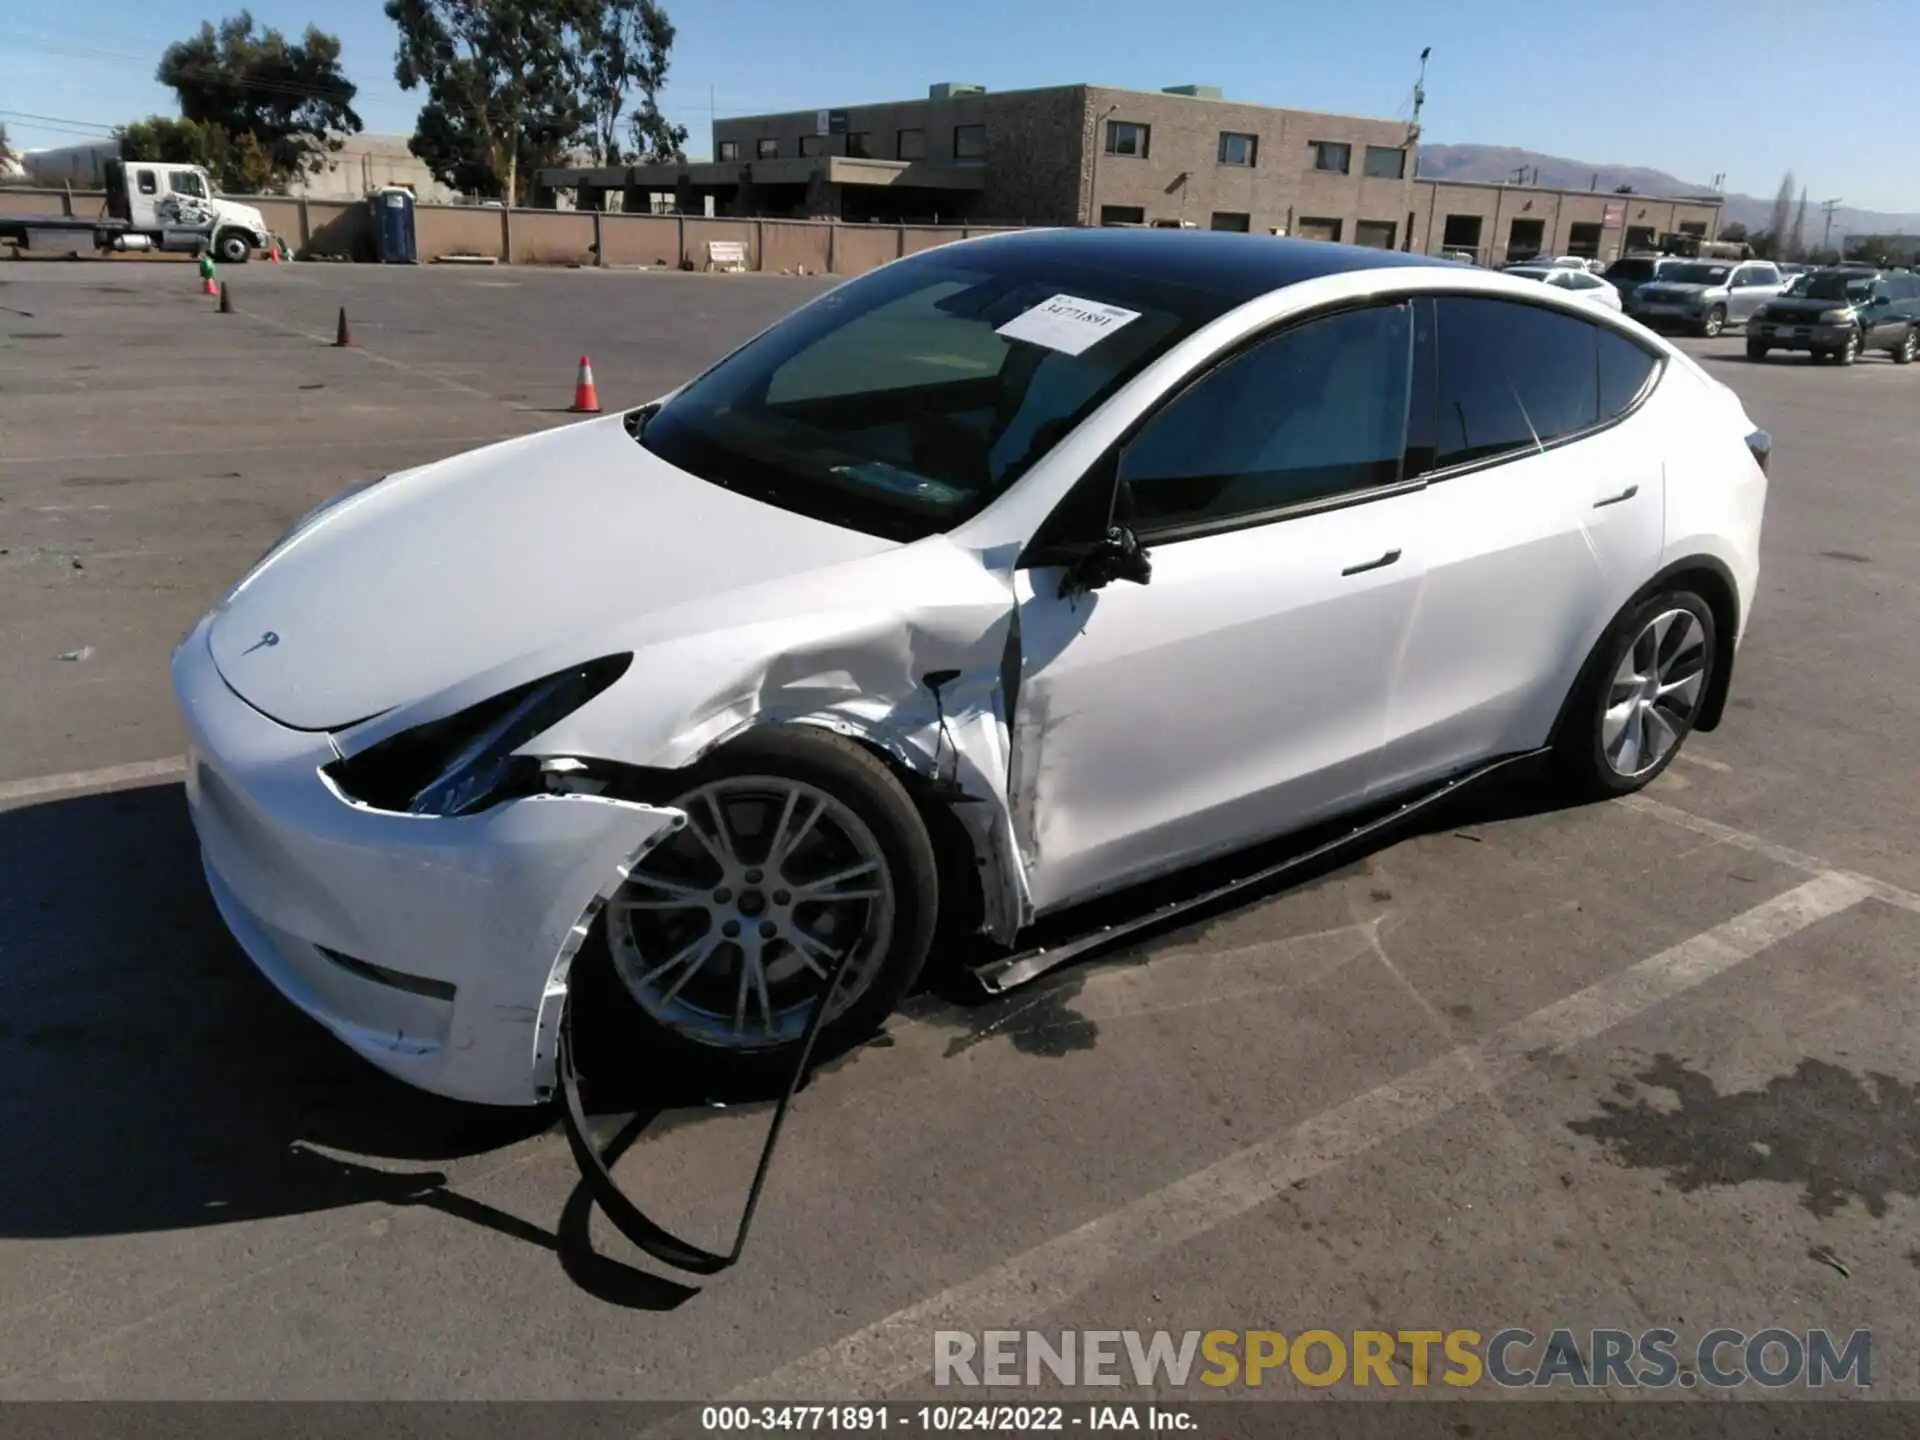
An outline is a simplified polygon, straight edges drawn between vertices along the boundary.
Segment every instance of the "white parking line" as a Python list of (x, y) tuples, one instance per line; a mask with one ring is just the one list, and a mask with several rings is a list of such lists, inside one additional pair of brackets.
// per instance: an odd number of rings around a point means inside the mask
[(176, 756), (85, 771), (44, 776), (0, 783), (0, 804), (16, 800), (77, 791), (105, 789), (134, 782), (183, 774), (185, 769), (184, 757)]
[(1263, 1206), (1298, 1181), (1329, 1170), (1480, 1097), (1488, 1084), (1508, 1085), (1534, 1064), (1533, 1055), (1568, 1049), (1738, 966), (1771, 946), (1868, 898), (1873, 886), (1856, 876), (1828, 871), (1696, 936), (1336, 1107), (1283, 1134), (1244, 1149), (917, 1304), (904, 1308), (732, 1392), (724, 1400), (826, 1401), (852, 1394), (882, 1396), (928, 1372), (935, 1329), (978, 1330), (1033, 1320), (1084, 1291), (1113, 1270), (1134, 1266)]
[[(1723, 843), (1761, 855), (1783, 865), (1809, 872), (1825, 872), (1839, 869), (1818, 858), (1653, 799), (1643, 793), (1622, 798), (1618, 803)], [(1839, 871), (1860, 883), (1873, 898), (1912, 912), (1920, 913), (1920, 895), (1876, 878), (1848, 871)]]

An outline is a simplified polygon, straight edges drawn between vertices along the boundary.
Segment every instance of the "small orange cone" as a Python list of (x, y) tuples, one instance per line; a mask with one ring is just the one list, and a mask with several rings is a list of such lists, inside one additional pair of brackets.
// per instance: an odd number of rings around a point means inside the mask
[(598, 414), (601, 409), (589, 359), (583, 355), (579, 362), (574, 401), (570, 410), (574, 413)]
[(210, 296), (217, 296), (220, 292), (218, 284), (212, 275), (208, 273), (203, 280), (203, 294)]

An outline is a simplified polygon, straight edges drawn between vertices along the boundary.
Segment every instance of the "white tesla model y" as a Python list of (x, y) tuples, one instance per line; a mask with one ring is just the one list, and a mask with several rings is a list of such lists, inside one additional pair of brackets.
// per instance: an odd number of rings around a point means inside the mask
[(583, 966), (599, 966), (639, 1045), (757, 1065), (791, 1055), (830, 972), (830, 1031), (873, 1027), (905, 993), (944, 926), (1013, 946), (1039, 916), (1270, 838), (1372, 812), (1512, 757), (1550, 752), (1564, 778), (1598, 797), (1635, 791), (1663, 770), (1690, 732), (1717, 724), (1754, 594), (1770, 445), (1730, 390), (1657, 336), (1538, 283), (1393, 253), (1259, 236), (1066, 229), (979, 238), (906, 258), (822, 295), (659, 403), (396, 473), (323, 506), (294, 529), (179, 645), (172, 671), (193, 743), (188, 791), (212, 891), (234, 935), (279, 989), (372, 1062), (427, 1089), (483, 1102), (534, 1104), (553, 1092), (558, 1019)]

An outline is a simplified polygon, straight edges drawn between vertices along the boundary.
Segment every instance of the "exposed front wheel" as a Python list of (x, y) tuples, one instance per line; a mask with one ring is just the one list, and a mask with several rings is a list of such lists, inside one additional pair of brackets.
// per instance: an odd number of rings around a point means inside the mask
[(1602, 797), (1629, 794), (1647, 785), (1669, 765), (1697, 719), (1717, 656), (1717, 635), (1711, 608), (1693, 591), (1671, 590), (1651, 595), (1621, 615), (1595, 650), (1559, 744), (1559, 761), (1579, 790)]
[(1724, 329), (1726, 321), (1726, 311), (1724, 306), (1716, 305), (1709, 309), (1702, 321), (1701, 327), (1703, 336), (1707, 338), (1717, 338)]
[(250, 258), (252, 247), (251, 239), (243, 233), (233, 230), (224, 230), (215, 238), (214, 247), (217, 260), (227, 264), (238, 264), (246, 262)]
[(1856, 330), (1848, 333), (1843, 343), (1833, 354), (1834, 361), (1841, 365), (1853, 365), (1859, 357), (1861, 346), (1860, 336)]
[(647, 1041), (697, 1058), (723, 1058), (731, 1069), (789, 1067), (829, 974), (839, 974), (818, 1053), (859, 1037), (883, 1021), (918, 976), (931, 943), (939, 901), (934, 847), (912, 801), (885, 764), (852, 742), (822, 731), (791, 726), (750, 733), (687, 772), (684, 788), (670, 803), (688, 816), (688, 825), (641, 860), (606, 906), (603, 936), (612, 971)]

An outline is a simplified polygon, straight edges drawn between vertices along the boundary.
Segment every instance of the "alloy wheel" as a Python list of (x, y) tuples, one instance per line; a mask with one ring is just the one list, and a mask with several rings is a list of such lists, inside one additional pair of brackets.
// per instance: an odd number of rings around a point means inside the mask
[(1685, 609), (1675, 608), (1658, 614), (1646, 624), (1622, 658), (1607, 693), (1601, 724), (1601, 748), (1609, 767), (1621, 777), (1634, 778), (1653, 770), (1671, 754), (1687, 731), (1701, 702), (1706, 675), (1706, 635), (1696, 615)]
[(1724, 312), (1721, 308), (1716, 306), (1707, 313), (1702, 326), (1703, 333), (1706, 338), (1715, 338), (1722, 332), (1725, 318)]
[(608, 941), (615, 969), (634, 999), (654, 1020), (691, 1040), (725, 1049), (754, 1050), (790, 1043), (802, 1035), (826, 977), (843, 966), (827, 1019), (834, 1020), (865, 993), (879, 973), (894, 920), (895, 900), (889, 865), (871, 829), (842, 801), (816, 786), (778, 776), (743, 776), (706, 783), (672, 803), (688, 816), (688, 825), (634, 868), (607, 907)]

